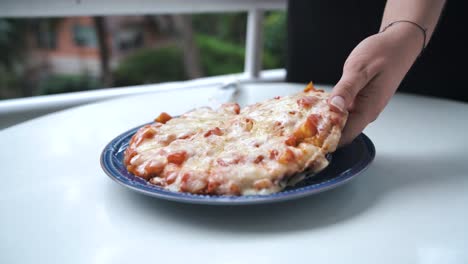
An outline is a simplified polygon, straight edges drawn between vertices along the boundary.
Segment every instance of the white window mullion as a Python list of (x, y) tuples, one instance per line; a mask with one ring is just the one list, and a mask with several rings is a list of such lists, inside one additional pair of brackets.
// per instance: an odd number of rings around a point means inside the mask
[(263, 25), (264, 11), (259, 9), (253, 9), (248, 12), (247, 28), (245, 60), (245, 64), (244, 69), (246, 75), (250, 78), (254, 79), (259, 77), (259, 73), (262, 69), (263, 38)]

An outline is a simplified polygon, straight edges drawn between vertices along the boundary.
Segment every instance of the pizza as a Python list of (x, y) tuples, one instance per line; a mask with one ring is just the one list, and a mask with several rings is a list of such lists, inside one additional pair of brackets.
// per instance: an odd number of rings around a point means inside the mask
[(321, 90), (316, 90), (311, 83), (302, 92), (282, 97), (278, 96), (274, 98), (242, 108), (236, 103), (227, 103), (215, 110), (205, 107), (195, 109), (175, 118), (166, 113), (161, 113), (154, 122), (141, 128), (133, 135), (125, 152), (124, 163), (129, 172), (153, 184), (172, 191), (199, 194), (222, 195), (261, 195), (279, 192), (295, 179), (297, 174), (306, 170), (316, 174), (328, 165), (327, 154), (335, 151), (348, 114), (332, 108), (327, 102), (329, 94)]

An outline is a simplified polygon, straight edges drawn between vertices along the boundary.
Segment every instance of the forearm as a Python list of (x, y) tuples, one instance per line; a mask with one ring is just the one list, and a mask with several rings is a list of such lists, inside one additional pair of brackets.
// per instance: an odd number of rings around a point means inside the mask
[(426, 42), (428, 42), (434, 31), (446, 0), (388, 0), (385, 9), (381, 25), (381, 30), (393, 21), (402, 20), (407, 20), (412, 21), (420, 25), (426, 29), (426, 35), (427, 37)]
[[(347, 144), (358, 135), (371, 122), (375, 120), (386, 105), (421, 52), (423, 44), (427, 44), (434, 31), (446, 0), (387, 0), (386, 6), (379, 34), (373, 34), (362, 41), (351, 53), (344, 64), (342, 77), (333, 90), (329, 102), (334, 109), (345, 110), (349, 111), (348, 121), (342, 133), (341, 144)], [(410, 23), (404, 22), (395, 23), (402, 20), (410, 21)]]

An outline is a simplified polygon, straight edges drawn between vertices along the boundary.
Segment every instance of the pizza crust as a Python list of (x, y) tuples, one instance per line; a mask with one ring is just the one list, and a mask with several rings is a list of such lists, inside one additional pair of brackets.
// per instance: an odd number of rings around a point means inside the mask
[(153, 124), (143, 127), (133, 136), (125, 153), (124, 162), (131, 173), (147, 180), (151, 183), (173, 191), (201, 194), (232, 195), (263, 195), (281, 191), (294, 175), (305, 170), (319, 172), (328, 165), (326, 154), (335, 151), (341, 136), (341, 131), (346, 121), (347, 113), (332, 111), (327, 102), (329, 94), (313, 89), (310, 84), (304, 92), (282, 97), (278, 97), (240, 109), (239, 104), (229, 103), (216, 110), (207, 107), (195, 109), (176, 118), (172, 118), (165, 113), (161, 114)]

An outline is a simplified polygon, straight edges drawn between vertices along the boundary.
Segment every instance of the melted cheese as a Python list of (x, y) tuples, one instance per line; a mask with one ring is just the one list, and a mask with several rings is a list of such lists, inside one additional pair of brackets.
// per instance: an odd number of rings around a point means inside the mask
[[(127, 155), (134, 153), (127, 164), (133, 174), (149, 179), (154, 184), (160, 185), (170, 190), (197, 193), (239, 195), (266, 194), (281, 191), (291, 176), (306, 169), (310, 169), (316, 172), (327, 166), (326, 154), (335, 150), (347, 115), (332, 112), (327, 103), (328, 94), (319, 92), (302, 92), (297, 94), (269, 100), (246, 107), (239, 112), (238, 104), (227, 104), (216, 111), (206, 107), (193, 110), (177, 118), (172, 119), (163, 125), (156, 123), (137, 132), (131, 142)], [(291, 145), (286, 143), (301, 127), (311, 115), (319, 116), (315, 129), (318, 133), (312, 138), (302, 138), (297, 142), (295, 136), (291, 142), (297, 143)], [(168, 156), (183, 152), (184, 159), (181, 164), (169, 163)], [(154, 130), (154, 134), (147, 132), (145, 130)]]

